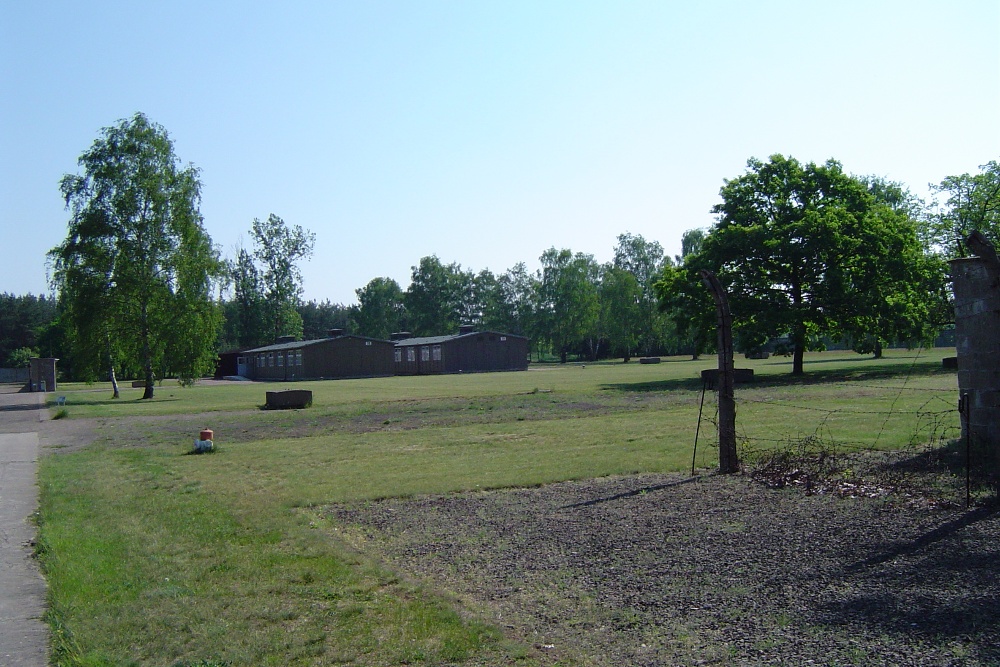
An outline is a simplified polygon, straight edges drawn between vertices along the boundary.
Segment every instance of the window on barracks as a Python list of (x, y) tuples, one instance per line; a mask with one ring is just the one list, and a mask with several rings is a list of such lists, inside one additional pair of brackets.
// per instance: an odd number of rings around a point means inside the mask
[(397, 347), (394, 351), (394, 358), (395, 362), (401, 362), (402, 360), (402, 350), (398, 348)]
[(421, 349), (421, 361), (429, 361), (430, 357), (430, 349), (424, 345)]
[(441, 345), (435, 345), (432, 349), (433, 361), (441, 361), (442, 355), (441, 349)]
[(407, 362), (411, 362), (415, 361), (415, 352), (414, 348), (410, 347), (412, 348), (407, 348)]

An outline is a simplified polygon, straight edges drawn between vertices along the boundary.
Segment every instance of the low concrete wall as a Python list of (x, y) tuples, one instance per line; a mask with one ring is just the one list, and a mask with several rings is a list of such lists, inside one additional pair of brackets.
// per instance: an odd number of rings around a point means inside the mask
[(308, 390), (286, 390), (284, 391), (270, 391), (266, 392), (266, 402), (265, 407), (268, 409), (297, 409), (309, 407), (312, 403), (312, 391)]
[(5, 384), (10, 383), (25, 384), (29, 381), (30, 373), (30, 368), (0, 368), (0, 382)]
[[(754, 369), (740, 369), (738, 368), (733, 370), (733, 377), (734, 383), (743, 383), (752, 382), (754, 377)], [(718, 369), (708, 369), (701, 371), (702, 380), (706, 383), (708, 388), (714, 389), (717, 385), (719, 373)]]

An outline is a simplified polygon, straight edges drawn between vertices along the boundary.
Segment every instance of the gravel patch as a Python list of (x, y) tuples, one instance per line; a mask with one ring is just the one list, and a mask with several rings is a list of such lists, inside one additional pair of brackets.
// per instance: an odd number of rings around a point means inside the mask
[(798, 488), (771, 489), (746, 477), (645, 475), (554, 484), (532, 489), (490, 491), (330, 507), (329, 513), (352, 544), (406, 576), (453, 595), (466, 612), (499, 626), (510, 638), (524, 642), (540, 664), (620, 665), (1000, 665), (1000, 514), (995, 506), (967, 508), (896, 501), (891, 497), (844, 497), (840, 494), (807, 495)]

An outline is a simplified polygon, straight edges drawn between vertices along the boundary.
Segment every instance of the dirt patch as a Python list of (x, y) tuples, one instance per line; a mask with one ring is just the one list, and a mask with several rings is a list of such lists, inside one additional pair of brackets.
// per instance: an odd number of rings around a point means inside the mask
[(454, 594), (466, 610), (493, 623), (528, 645), (541, 664), (632, 665), (730, 665), (817, 664), (996, 665), (1000, 659), (1000, 618), (994, 613), (1000, 597), (1000, 516), (996, 507), (963, 508), (918, 506), (889, 497), (853, 498), (803, 493), (801, 489), (770, 489), (745, 477), (689, 477), (676, 475), (623, 477), (555, 484), (535, 489), (481, 492), (331, 507), (329, 514), (362, 551), (379, 556), (395, 570)]
[(75, 419), (61, 419), (55, 420), (49, 419), (39, 424), (38, 432), (43, 451), (49, 453), (67, 453), (77, 451), (94, 443), (104, 438), (105, 419), (93, 419), (77, 418)]

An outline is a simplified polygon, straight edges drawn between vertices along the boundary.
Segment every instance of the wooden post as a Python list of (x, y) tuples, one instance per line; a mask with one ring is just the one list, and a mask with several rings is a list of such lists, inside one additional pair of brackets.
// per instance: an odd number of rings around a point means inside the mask
[(700, 274), (704, 283), (710, 290), (716, 303), (718, 320), (718, 367), (719, 435), (720, 459), (720, 473), (725, 474), (739, 472), (739, 462), (736, 447), (733, 344), (732, 335), (732, 320), (725, 291), (715, 274), (706, 270), (701, 270)]

